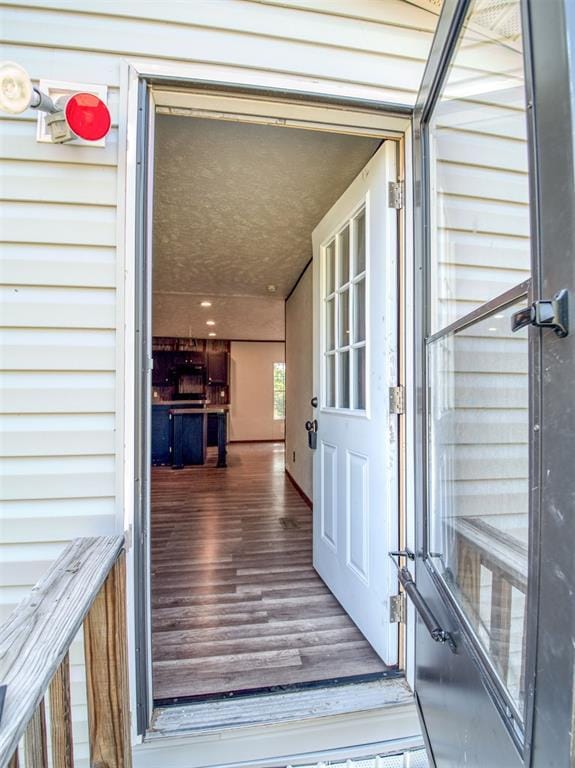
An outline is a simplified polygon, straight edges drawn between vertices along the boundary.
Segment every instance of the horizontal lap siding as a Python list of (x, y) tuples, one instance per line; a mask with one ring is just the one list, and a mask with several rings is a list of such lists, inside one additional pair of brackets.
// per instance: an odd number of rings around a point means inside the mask
[[(343, 2), (338, 0), (285, 3), (232, 0), (181, 2), (48, 1), (27, 3), (25, 8), (8, 1), (2, 9), (3, 57), (23, 64), (33, 78), (106, 84), (113, 125), (105, 148), (57, 146), (35, 142), (36, 122), (33, 114), (0, 117), (0, 223), (2, 246), (0, 269), (0, 343), (2, 347), (0, 386), (0, 467), (3, 498), (0, 504), (0, 617), (6, 614), (40, 577), (68, 540), (76, 536), (108, 534), (119, 528), (121, 517), (116, 430), (122, 414), (116, 414), (118, 377), (117, 368), (118, 299), (116, 245), (120, 107), (127, 95), (120, 92), (122, 58), (232, 65), (314, 78), (334, 93), (346, 92), (408, 104), (414, 103), (437, 17), (399, 0)], [(83, 660), (80, 644), (76, 642), (71, 653), (77, 764), (87, 764), (87, 738)]]

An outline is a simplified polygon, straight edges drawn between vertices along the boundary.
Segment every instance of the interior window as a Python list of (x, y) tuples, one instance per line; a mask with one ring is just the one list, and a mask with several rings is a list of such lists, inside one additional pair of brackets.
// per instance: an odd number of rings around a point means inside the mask
[(323, 248), (323, 329), (324, 369), (323, 406), (329, 408), (364, 411), (366, 407), (366, 286), (367, 272), (366, 249), (366, 211), (364, 206), (343, 224)]
[(277, 362), (273, 364), (273, 382), (274, 404), (274, 420), (285, 420), (285, 381), (286, 369), (285, 362)]

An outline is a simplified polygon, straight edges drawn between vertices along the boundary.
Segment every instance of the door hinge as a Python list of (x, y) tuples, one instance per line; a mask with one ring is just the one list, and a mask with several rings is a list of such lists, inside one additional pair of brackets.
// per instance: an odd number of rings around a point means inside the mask
[(390, 597), (389, 610), (389, 619), (390, 623), (406, 623), (406, 597), (404, 592)]
[(388, 207), (394, 209), (402, 209), (404, 202), (404, 185), (403, 181), (395, 181), (393, 182), (389, 182), (388, 187)]
[(405, 414), (405, 388), (402, 386), (389, 387), (389, 408), (390, 414)]

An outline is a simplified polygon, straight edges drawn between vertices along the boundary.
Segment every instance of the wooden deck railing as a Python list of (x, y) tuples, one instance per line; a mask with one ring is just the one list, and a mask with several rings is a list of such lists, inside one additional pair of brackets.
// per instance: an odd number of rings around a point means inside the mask
[(495, 529), (487, 523), (478, 518), (461, 518), (454, 527), (457, 541), (458, 558), (458, 570), (457, 581), (477, 626), (482, 623), (481, 614), (485, 598), (482, 592), (481, 567), (490, 573), (488, 617), (489, 652), (503, 681), (509, 685), (510, 662), (513, 654), (521, 654), (521, 670), (517, 682), (520, 689), (512, 691), (520, 702), (523, 698), (525, 652), (524, 648), (526, 609), (523, 613), (520, 630), (513, 635), (513, 589), (525, 597), (527, 590), (527, 546), (508, 535)]
[[(47, 768), (49, 764), (45, 699), (48, 699), (52, 768), (74, 768), (70, 687), (70, 665), (68, 651), (82, 624), (86, 667), (90, 760), (91, 768), (131, 768), (128, 692), (125, 599), (125, 561), (122, 537), (79, 538), (68, 546), (46, 575), (0, 628), (0, 684), (6, 685), (6, 696), (0, 726), (0, 767), (18, 768), (23, 757), (26, 768)], [(23, 737), (23, 748), (19, 755), (19, 744)]]

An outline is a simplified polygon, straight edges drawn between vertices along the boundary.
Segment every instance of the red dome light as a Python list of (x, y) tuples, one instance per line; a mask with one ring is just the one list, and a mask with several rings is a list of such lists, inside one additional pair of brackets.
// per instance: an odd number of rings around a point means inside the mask
[(90, 141), (96, 141), (104, 137), (110, 129), (111, 119), (109, 111), (105, 103), (95, 95), (87, 93), (77, 93), (68, 100), (65, 109), (66, 120), (71, 129), (78, 137)]

